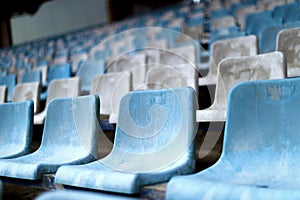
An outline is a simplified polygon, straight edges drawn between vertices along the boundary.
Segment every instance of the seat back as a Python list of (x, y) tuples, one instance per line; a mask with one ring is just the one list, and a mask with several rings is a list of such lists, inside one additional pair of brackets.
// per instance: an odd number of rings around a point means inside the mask
[(92, 95), (87, 96), (63, 98), (57, 98), (53, 100), (48, 104), (43, 133), (41, 144), (37, 151), (46, 152), (56, 154), (65, 153), (78, 157), (73, 153), (84, 154), (91, 154), (91, 156), (96, 156), (97, 152), (99, 120), (99, 97)]
[(120, 101), (123, 96), (128, 92), (131, 90), (131, 73), (129, 72), (124, 71), (122, 72), (114, 72), (96, 76), (93, 80), (92, 87), (90, 93), (91, 94), (95, 95), (96, 94), (100, 96), (100, 114), (105, 115), (110, 115), (109, 118), (109, 122), (112, 123), (116, 123), (117, 119)]
[(41, 86), (39, 82), (29, 82), (27, 83), (21, 83), (17, 84), (14, 90), (13, 98), (12, 101), (15, 102), (19, 102), (27, 100), (32, 100), (34, 103), (34, 113), (35, 113), (39, 112), (40, 98)]
[(0, 77), (0, 85), (6, 85), (7, 87), (8, 94), (7, 95), (7, 101), (12, 101), (13, 93), (15, 87), (17, 83), (17, 78), (15, 74), (10, 74), (12, 75), (3, 76), (5, 77)]
[(222, 60), (219, 65), (219, 69), (217, 83), (216, 88), (215, 99), (212, 106), (215, 107), (227, 107), (228, 101), (228, 94), (231, 88), (237, 84), (241, 82), (257, 80), (277, 79), (281, 79), (286, 77), (286, 66), (284, 56), (281, 52), (273, 52), (271, 53), (261, 54), (253, 56), (242, 57), (238, 58), (230, 58)]
[(48, 104), (52, 99), (57, 98), (76, 97), (80, 95), (80, 87), (81, 81), (79, 77), (71, 77), (73, 78), (60, 79), (54, 80), (50, 82), (49, 86), (48, 93), (46, 101), (46, 105), (48, 105)]
[(300, 74), (300, 59), (299, 54), (300, 48), (299, 50), (300, 41), (299, 36), (300, 32), (300, 28), (294, 28), (290, 29), (286, 29), (279, 32), (277, 37), (276, 46), (276, 50), (283, 52), (286, 58), (287, 62), (287, 75), (288, 77), (292, 77), (299, 76)]
[(81, 92), (84, 96), (84, 94), (88, 94), (90, 92), (93, 79), (96, 75), (99, 75), (104, 73), (105, 71), (105, 65), (104, 60), (87, 60), (83, 62), (82, 62), (76, 74), (77, 77), (80, 77), (82, 83), (81, 84)]
[(22, 83), (33, 82), (38, 82), (42, 84), (42, 72), (39, 70), (35, 70), (27, 72), (22, 75), (22, 81), (21, 81)]
[(24, 155), (30, 153), (31, 149), (32, 134), (33, 128), (33, 101), (29, 100), (28, 101), (16, 102), (11, 102), (0, 104), (0, 115), (2, 116), (0, 122), (0, 158), (10, 158), (19, 156)]
[(173, 66), (174, 65), (187, 63), (191, 63), (195, 65), (196, 65), (196, 48), (194, 44), (190, 44), (183, 46), (169, 49), (165, 51), (162, 51), (160, 55), (160, 64)]
[(56, 64), (58, 65), (54, 65), (48, 68), (47, 79), (48, 85), (52, 80), (59, 79), (67, 78), (71, 77), (71, 65), (69, 64)]
[(0, 104), (7, 102), (7, 86), (6, 85), (2, 85), (1, 87), (0, 85)]
[[(252, 182), (256, 185), (269, 185), (278, 186), (282, 189), (287, 188), (299, 188), (299, 182), (294, 179), (290, 182), (291, 178), (294, 174), (293, 171), (297, 169), (298, 158), (299, 150), (298, 146), (299, 142), (298, 132), (300, 125), (298, 122), (300, 96), (299, 92), (300, 86), (300, 78), (286, 79), (248, 82), (242, 83), (233, 88), (230, 93), (228, 111), (228, 116), (225, 129), (224, 144), (221, 160), (226, 162), (230, 159), (230, 166), (242, 169), (243, 175), (240, 176), (245, 180), (235, 180), (239, 182)], [(287, 180), (291, 184), (277, 182)], [(252, 176), (246, 174), (256, 171)], [(276, 179), (273, 175), (276, 174)], [(249, 176), (249, 179), (244, 177)]]
[[(195, 160), (195, 147), (193, 142), (195, 134), (197, 130), (197, 125), (195, 117), (195, 109), (197, 109), (197, 103), (194, 89), (190, 87), (182, 87), (180, 88), (157, 90), (148, 90), (131, 92), (126, 94), (122, 99), (120, 105), (119, 116), (117, 124), (114, 145), (110, 158), (113, 157), (117, 158), (108, 161), (111, 166), (116, 167), (121, 170), (137, 172), (142, 171), (157, 171), (171, 166), (175, 168), (179, 165), (190, 165), (189, 170), (193, 170), (193, 164)], [(120, 165), (119, 160), (124, 160), (125, 165)]]

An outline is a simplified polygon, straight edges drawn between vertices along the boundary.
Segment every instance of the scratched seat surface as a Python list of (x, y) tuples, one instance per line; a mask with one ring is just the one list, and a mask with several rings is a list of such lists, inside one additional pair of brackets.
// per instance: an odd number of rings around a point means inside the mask
[(117, 122), (119, 106), (121, 98), (128, 92), (131, 90), (131, 73), (129, 72), (124, 71), (122, 72), (114, 72), (101, 75), (95, 77), (93, 81), (92, 86), (90, 93), (91, 94), (96, 94), (100, 96), (100, 115), (108, 115), (109, 117), (109, 123), (115, 123)]
[(47, 106), (51, 100), (56, 98), (71, 97), (75, 97), (79, 96), (80, 92), (80, 78), (78, 77), (72, 77), (74, 78), (59, 79), (51, 81), (51, 82), (48, 87), (48, 93), (44, 110), (34, 115), (34, 124), (43, 124), (45, 119)]
[(196, 100), (195, 91), (190, 87), (183, 87), (169, 90), (153, 90), (137, 91), (128, 93), (122, 98), (119, 113), (113, 150), (109, 155), (104, 158), (89, 164), (78, 166), (64, 166), (59, 168), (55, 177), (55, 183), (85, 188), (123, 193), (139, 193), (140, 187), (146, 185), (169, 181), (167, 180), (175, 174), (186, 174), (194, 172), (195, 157), (194, 138), (197, 128), (197, 124), (195, 118)]
[(207, 75), (203, 77), (200, 77), (198, 82), (199, 86), (215, 84), (217, 83), (217, 77), (218, 65), (221, 60), (225, 58), (234, 57), (249, 56), (256, 55), (258, 52), (257, 41), (257, 37), (253, 35), (249, 35), (247, 36), (243, 36), (235, 38), (222, 40), (214, 42), (212, 46), (209, 64), (209, 71)]
[(296, 175), (299, 169), (299, 141), (298, 132), (300, 124), (298, 124), (300, 95), (299, 93), (300, 85), (300, 78), (294, 78), (292, 79), (264, 80), (240, 83), (232, 89), (229, 97), (228, 116), (225, 129), (223, 152), (217, 163), (201, 172), (188, 176), (175, 177), (167, 184), (167, 199), (201, 199), (207, 197), (215, 199), (299, 199), (300, 195), (299, 188), (300, 179)]
[(271, 53), (261, 54), (253, 56), (246, 56), (238, 58), (228, 58), (223, 60), (219, 63), (218, 80), (216, 87), (215, 99), (212, 105), (208, 108), (196, 111), (197, 119), (198, 122), (211, 121), (226, 121), (226, 112), (228, 101), (228, 94), (231, 88), (235, 85), (241, 82), (254, 80), (269, 79), (278, 79), (286, 77), (286, 65), (284, 61), (284, 57), (283, 53), (279, 52), (273, 52)]
[(300, 59), (299, 55), (300, 49), (299, 47), (300, 43), (299, 37), (298, 37), (300, 33), (300, 28), (293, 28), (289, 29), (286, 29), (279, 32), (277, 38), (276, 50), (281, 51), (283, 52), (286, 57), (287, 63), (287, 76), (290, 77), (295, 77), (300, 76)]
[(38, 82), (27, 82), (25, 83), (21, 83), (17, 84), (14, 90), (13, 98), (12, 101), (14, 102), (18, 102), (28, 100), (32, 100), (34, 104), (34, 113), (35, 113), (39, 112), (40, 98), (41, 84)]
[(47, 114), (41, 144), (38, 150), (30, 154), (17, 158), (2, 160), (0, 162), (0, 176), (23, 179), (34, 180), (40, 179), (43, 173), (54, 173), (59, 166), (67, 164), (80, 164), (94, 161), (97, 154), (97, 147), (99, 128), (98, 122), (99, 116), (99, 99), (97, 96), (89, 95), (89, 96), (66, 98), (60, 98), (52, 100), (49, 104), (47, 110)]
[(11, 158), (21, 156), (30, 153), (31, 149), (32, 134), (33, 128), (33, 101), (27, 100), (29, 101), (17, 102), (11, 102), (0, 104), (0, 115), (2, 116), (0, 122), (0, 158)]

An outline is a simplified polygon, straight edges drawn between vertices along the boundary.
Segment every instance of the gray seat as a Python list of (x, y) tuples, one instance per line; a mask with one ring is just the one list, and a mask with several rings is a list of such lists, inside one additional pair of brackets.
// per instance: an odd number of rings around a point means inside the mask
[(81, 164), (93, 161), (97, 158), (97, 151), (99, 128), (98, 119), (99, 121), (99, 100), (98, 96), (89, 95), (89, 96), (66, 98), (60, 98), (52, 100), (49, 104), (47, 110), (47, 114), (41, 144), (38, 150), (30, 154), (20, 157), (12, 159), (0, 160), (0, 176), (22, 179), (33, 180), (41, 179), (41, 175), (44, 173), (54, 173), (61, 165), (72, 164)]
[(0, 158), (12, 158), (24, 155), (30, 153), (31, 149), (32, 134), (33, 128), (33, 101), (29, 100), (28, 101), (16, 102), (11, 102), (0, 104), (0, 115), (2, 116), (0, 122)]
[(26, 83), (21, 83), (17, 84), (14, 90), (13, 98), (12, 101), (15, 102), (19, 102), (27, 100), (32, 100), (34, 103), (34, 113), (40, 112), (39, 111), (40, 102), (40, 98), (41, 84), (38, 82), (30, 82)]
[(184, 87), (167, 90), (157, 90), (137, 91), (128, 93), (122, 98), (119, 113), (113, 150), (109, 155), (102, 159), (85, 165), (75, 166), (63, 166), (58, 169), (55, 178), (55, 183), (65, 185), (108, 191), (131, 194), (140, 192), (140, 187), (144, 185), (154, 184), (168, 181), (174, 174), (186, 174), (194, 172), (195, 156), (194, 138), (197, 131), (197, 126), (194, 113), (197, 106), (195, 92), (191, 87)]

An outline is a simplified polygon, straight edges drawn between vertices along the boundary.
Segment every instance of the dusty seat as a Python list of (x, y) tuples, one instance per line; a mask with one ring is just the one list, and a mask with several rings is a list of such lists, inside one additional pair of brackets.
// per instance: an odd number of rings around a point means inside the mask
[(29, 100), (28, 101), (16, 102), (11, 102), (0, 104), (0, 115), (2, 116), (0, 122), (0, 158), (12, 158), (24, 155), (30, 153), (31, 149), (32, 134), (33, 128), (33, 101)]
[(167, 90), (151, 90), (131, 92), (126, 94), (121, 101), (113, 150), (108, 156), (95, 162), (89, 164), (77, 166), (64, 166), (58, 169), (55, 179), (56, 183), (60, 184), (92, 189), (125, 193), (139, 193), (140, 187), (146, 185), (168, 181), (174, 174), (188, 174), (194, 171), (195, 158), (194, 137), (197, 130), (197, 126), (195, 118), (196, 101), (195, 92), (191, 87), (184, 87)]

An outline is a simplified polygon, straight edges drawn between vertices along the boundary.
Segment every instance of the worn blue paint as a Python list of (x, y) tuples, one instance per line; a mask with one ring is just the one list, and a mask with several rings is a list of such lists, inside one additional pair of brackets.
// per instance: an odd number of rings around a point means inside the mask
[(41, 175), (45, 173), (54, 173), (61, 165), (70, 164), (81, 164), (94, 161), (96, 156), (99, 130), (99, 97), (90, 95), (88, 96), (69, 98), (58, 98), (51, 101), (48, 105), (41, 145), (39, 149), (33, 153), (20, 157), (12, 159), (0, 160), (0, 176), (23, 179), (34, 180), (41, 179)]
[(173, 176), (179, 174), (188, 174), (194, 172), (195, 158), (195, 154), (194, 137), (197, 131), (197, 125), (195, 117), (196, 105), (196, 99), (194, 90), (190, 87), (182, 87), (182, 88), (158, 90), (138, 91), (128, 93), (121, 100), (119, 113), (113, 150), (108, 156), (95, 162), (79, 166), (63, 166), (58, 169), (55, 179), (56, 184), (60, 184), (92, 189), (125, 193), (139, 193), (142, 186), (168, 181)]
[(300, 180), (297, 175), (300, 166), (299, 157), (300, 150), (299, 145), (299, 135), (300, 125), (299, 121), (300, 93), (300, 78), (268, 80), (241, 83), (232, 89), (230, 94), (224, 138), (223, 152), (217, 163), (203, 171), (189, 176), (180, 176), (172, 178), (168, 184), (166, 195), (167, 199), (300, 199)]
[(0, 104), (0, 117), (1, 115), (0, 122), (0, 158), (12, 158), (24, 155), (30, 153), (31, 149), (32, 134), (33, 128), (33, 101), (29, 100), (21, 102), (12, 102)]

